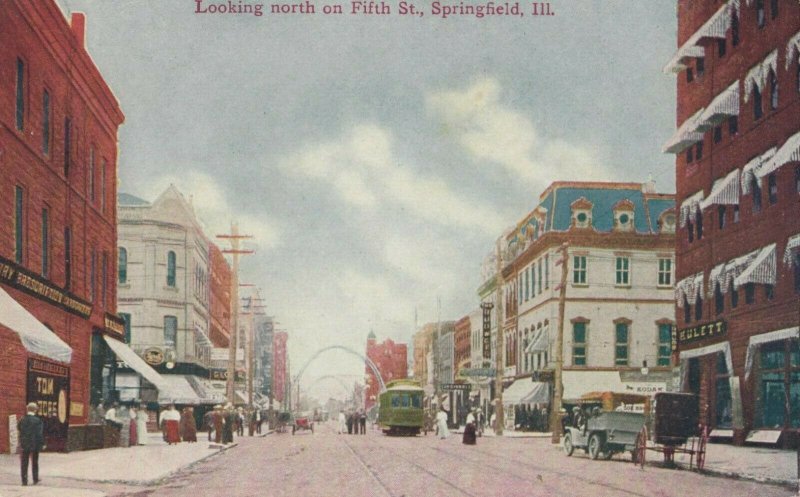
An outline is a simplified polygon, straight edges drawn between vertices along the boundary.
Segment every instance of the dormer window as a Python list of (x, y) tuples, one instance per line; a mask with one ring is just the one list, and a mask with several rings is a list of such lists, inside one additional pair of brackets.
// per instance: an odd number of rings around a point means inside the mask
[(593, 204), (583, 196), (571, 204), (572, 214), (572, 225), (577, 228), (589, 228), (592, 224), (592, 212)]
[(614, 229), (621, 231), (633, 231), (634, 223), (633, 224), (634, 216), (634, 206), (632, 202), (626, 199), (619, 202), (614, 206)]
[(658, 222), (659, 232), (664, 233), (675, 233), (676, 229), (676, 216), (672, 208), (661, 215)]

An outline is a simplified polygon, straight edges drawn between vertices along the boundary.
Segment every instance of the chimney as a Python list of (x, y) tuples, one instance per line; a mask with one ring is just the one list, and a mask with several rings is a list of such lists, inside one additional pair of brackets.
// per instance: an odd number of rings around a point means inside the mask
[(85, 48), (85, 25), (86, 21), (85, 14), (81, 12), (73, 12), (71, 15), (71, 27), (75, 35), (78, 42), (81, 47)]

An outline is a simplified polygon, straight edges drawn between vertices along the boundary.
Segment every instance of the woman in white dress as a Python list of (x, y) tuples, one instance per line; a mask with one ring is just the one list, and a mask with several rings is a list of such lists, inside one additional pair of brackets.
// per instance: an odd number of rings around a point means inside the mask
[(136, 418), (137, 430), (137, 439), (139, 445), (146, 445), (148, 436), (147, 431), (148, 411), (147, 413), (146, 405), (142, 404), (137, 412)]
[(440, 439), (445, 439), (449, 436), (449, 432), (447, 424), (447, 412), (442, 407), (436, 416), (438, 432)]

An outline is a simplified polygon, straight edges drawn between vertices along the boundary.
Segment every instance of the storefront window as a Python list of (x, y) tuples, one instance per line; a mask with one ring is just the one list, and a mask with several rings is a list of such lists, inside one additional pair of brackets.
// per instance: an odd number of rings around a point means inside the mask
[(759, 356), (759, 363), (760, 372), (757, 388), (756, 427), (769, 428), (775, 428), (800, 427), (800, 353), (798, 349), (798, 340), (794, 339), (764, 344), (761, 348)]
[(108, 346), (100, 333), (92, 334), (91, 363), (90, 383), (91, 381), (90, 402), (92, 406), (118, 400), (116, 389), (116, 356)]
[(724, 353), (717, 354), (716, 383), (716, 428), (732, 428), (732, 401), (729, 376)]

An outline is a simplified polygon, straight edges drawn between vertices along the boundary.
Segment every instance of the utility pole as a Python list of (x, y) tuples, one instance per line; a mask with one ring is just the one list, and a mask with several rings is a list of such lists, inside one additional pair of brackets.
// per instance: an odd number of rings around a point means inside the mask
[(559, 298), (559, 313), (556, 343), (556, 351), (554, 374), (554, 398), (550, 415), (551, 437), (551, 441), (554, 445), (560, 443), (561, 426), (560, 419), (560, 413), (562, 405), (563, 389), (562, 375), (563, 369), (563, 347), (564, 325), (565, 309), (567, 285), (567, 280), (569, 267), (568, 252), (569, 244), (566, 242), (560, 246), (561, 259), (556, 262), (556, 265), (562, 265), (561, 279), (559, 287), (560, 291)]
[(235, 369), (237, 346), (237, 340), (239, 332), (239, 325), (238, 321), (239, 313), (239, 295), (238, 291), (239, 283), (239, 255), (252, 254), (254, 250), (240, 250), (240, 240), (252, 238), (250, 235), (240, 235), (238, 229), (238, 224), (232, 222), (230, 234), (217, 235), (217, 238), (230, 240), (231, 245), (231, 249), (227, 250), (222, 250), (222, 254), (231, 254), (233, 259), (232, 276), (231, 315), (232, 314), (231, 330), (229, 344), (229, 358), (227, 370), (226, 387), (226, 397), (231, 404), (235, 404), (235, 389), (234, 385), (235, 375)]
[(496, 302), (495, 306), (497, 310), (496, 357), (495, 389), (496, 397), (496, 402), (495, 411), (496, 421), (495, 432), (497, 436), (502, 436), (504, 427), (503, 392), (503, 388), (502, 384), (504, 371), (504, 321), (503, 288), (504, 282), (502, 272), (502, 249), (501, 245), (504, 238), (502, 235), (496, 242)]

